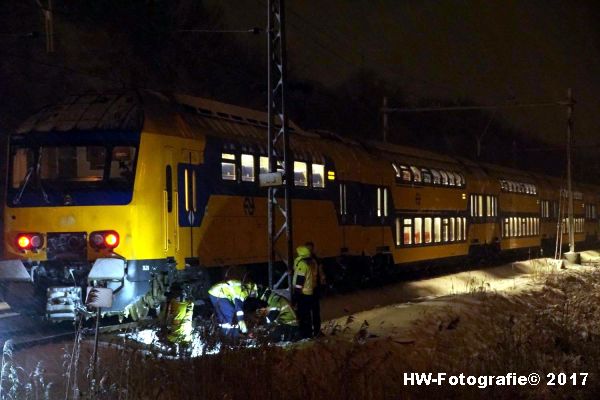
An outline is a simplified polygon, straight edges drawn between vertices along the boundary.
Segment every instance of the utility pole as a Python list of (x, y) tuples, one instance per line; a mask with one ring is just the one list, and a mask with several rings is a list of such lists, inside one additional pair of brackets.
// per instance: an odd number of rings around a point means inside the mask
[(568, 207), (568, 221), (569, 243), (569, 252), (575, 252), (574, 225), (573, 209), (574, 209), (573, 201), (572, 178), (571, 154), (573, 121), (572, 117), (574, 104), (572, 96), (572, 91), (570, 87), (567, 91), (567, 164), (567, 173)]
[[(387, 142), (388, 137), (389, 129), (388, 113), (387, 112), (383, 112), (383, 142)], [(387, 110), (388, 99), (386, 95), (383, 98), (382, 110)]]
[[(287, 276), (288, 286), (291, 295), (291, 287), (293, 252), (292, 227), (292, 200), (291, 196), (293, 181), (293, 167), (290, 152), (289, 135), (285, 108), (286, 63), (284, 0), (268, 0), (268, 25), (267, 29), (268, 47), (268, 153), (269, 174), (277, 173), (278, 168), (278, 162), (282, 162), (279, 168), (283, 167), (283, 184), (279, 186), (269, 186), (268, 191), (268, 228), (269, 244), (268, 248), (269, 256), (268, 272), (269, 276), (269, 287), (276, 290)], [(275, 284), (273, 277), (275, 264), (280, 259), (286, 266), (286, 272)], [(277, 244), (282, 242), (286, 245), (283, 249)]]

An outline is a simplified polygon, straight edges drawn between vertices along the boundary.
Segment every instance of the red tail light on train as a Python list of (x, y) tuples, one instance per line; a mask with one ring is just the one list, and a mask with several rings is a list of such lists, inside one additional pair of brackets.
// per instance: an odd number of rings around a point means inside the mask
[(40, 249), (43, 245), (44, 241), (42, 235), (38, 233), (21, 233), (17, 235), (16, 242), (18, 248), (23, 251), (28, 250), (36, 250)]
[(110, 230), (108, 231), (96, 231), (91, 233), (89, 237), (89, 242), (91, 247), (98, 250), (101, 249), (108, 249), (112, 250), (118, 246), (120, 242), (119, 234), (115, 231)]

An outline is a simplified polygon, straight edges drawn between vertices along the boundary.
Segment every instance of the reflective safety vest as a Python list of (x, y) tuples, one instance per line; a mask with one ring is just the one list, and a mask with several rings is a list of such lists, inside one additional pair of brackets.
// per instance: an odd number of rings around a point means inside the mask
[(190, 301), (179, 301), (175, 299), (172, 299), (169, 304), (167, 324), (168, 330), (168, 334), (167, 339), (173, 343), (187, 343), (191, 342), (193, 329), (192, 322), (194, 304)]
[(309, 249), (304, 246), (299, 246), (297, 249), (298, 256), (294, 262), (294, 273), (292, 285), (296, 291), (300, 291), (306, 295), (312, 295), (317, 284), (316, 280), (317, 278), (316, 268)]
[(249, 284), (243, 284), (238, 280), (229, 280), (227, 281), (218, 283), (214, 285), (209, 289), (208, 293), (216, 298), (227, 299), (234, 305), (236, 317), (239, 323), (244, 321), (243, 303), (249, 296), (256, 296), (258, 291), (257, 285), (253, 283)]
[(256, 295), (257, 291), (257, 287), (255, 283), (249, 284), (243, 284), (238, 280), (230, 280), (218, 283), (214, 285), (209, 289), (208, 293), (213, 296), (219, 298), (224, 298), (229, 300), (235, 304), (237, 300), (243, 302), (251, 295)]
[(266, 301), (267, 301), (268, 312), (266, 317), (268, 323), (282, 324), (296, 326), (298, 323), (296, 314), (287, 298), (276, 293), (270, 293)]

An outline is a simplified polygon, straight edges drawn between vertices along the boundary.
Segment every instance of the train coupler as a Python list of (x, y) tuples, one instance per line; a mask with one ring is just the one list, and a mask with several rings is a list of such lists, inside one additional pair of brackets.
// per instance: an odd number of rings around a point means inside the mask
[(82, 292), (81, 287), (75, 286), (70, 286), (66, 287), (51, 287), (47, 289), (46, 317), (51, 321), (59, 322), (60, 321), (70, 320), (75, 321), (78, 312), (84, 309), (82, 301)]

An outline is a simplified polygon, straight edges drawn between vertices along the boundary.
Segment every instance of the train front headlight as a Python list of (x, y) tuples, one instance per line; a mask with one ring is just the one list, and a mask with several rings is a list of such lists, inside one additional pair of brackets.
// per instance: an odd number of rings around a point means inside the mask
[(44, 242), (43, 237), (40, 233), (21, 233), (17, 235), (16, 242), (18, 248), (23, 251), (27, 250), (31, 250), (33, 251), (38, 250), (42, 247)]
[(107, 249), (111, 250), (115, 248), (119, 245), (120, 241), (119, 235), (116, 231), (108, 230), (106, 231), (96, 231), (91, 233), (89, 237), (89, 242), (91, 247), (97, 250), (102, 249)]

